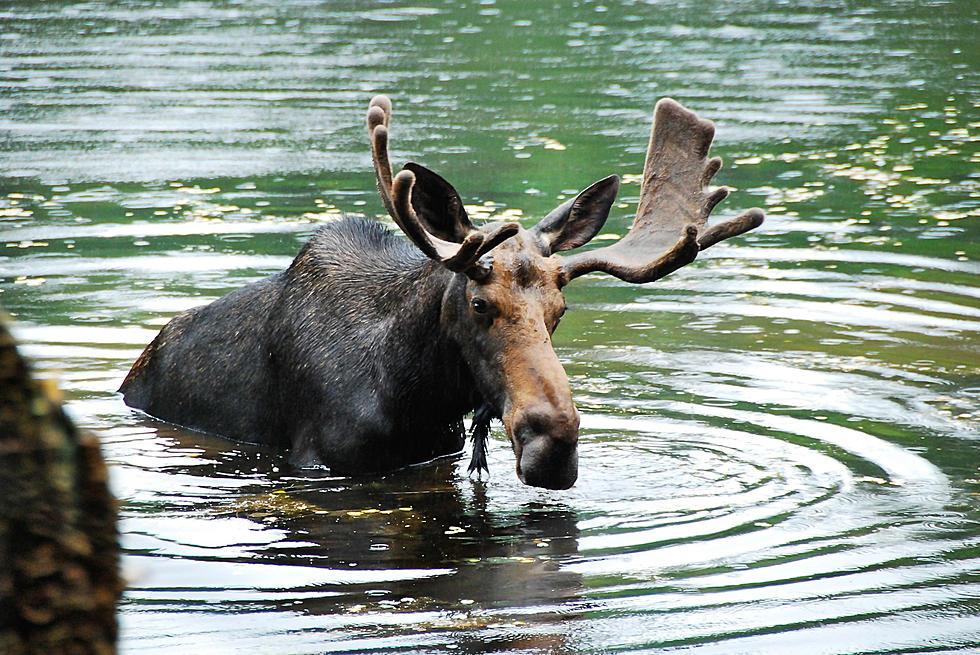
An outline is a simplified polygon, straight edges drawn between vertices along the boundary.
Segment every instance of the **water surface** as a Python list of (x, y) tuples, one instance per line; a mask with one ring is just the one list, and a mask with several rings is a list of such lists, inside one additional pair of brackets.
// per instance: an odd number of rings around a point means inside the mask
[[(655, 3), (199, 1), (3, 3), (0, 12), (0, 297), (41, 376), (58, 379), (73, 417), (100, 436), (120, 500), (129, 587), (121, 607), (123, 653), (523, 652), (886, 653), (962, 652), (980, 646), (980, 195), (978, 6), (974, 1), (855, 3), (753, 1)], [(476, 218), (533, 221), (593, 180), (618, 172), (625, 183), (605, 234), (623, 234), (631, 221), (653, 105), (672, 95), (718, 125), (715, 152), (727, 161), (716, 181), (735, 187), (720, 216), (762, 205), (769, 216), (761, 230), (720, 245), (662, 281), (637, 287), (597, 274), (568, 288), (570, 311), (554, 338), (583, 418), (580, 480), (569, 492), (550, 492), (521, 486), (502, 430), (491, 441), (489, 480), (467, 479), (465, 455), (369, 480), (291, 471), (278, 456), (168, 426), (125, 407), (115, 390), (134, 359), (171, 316), (285, 267), (313, 228), (343, 213), (380, 215), (362, 118), (368, 101), (378, 91), (394, 98), (393, 159), (418, 160), (449, 177)]]

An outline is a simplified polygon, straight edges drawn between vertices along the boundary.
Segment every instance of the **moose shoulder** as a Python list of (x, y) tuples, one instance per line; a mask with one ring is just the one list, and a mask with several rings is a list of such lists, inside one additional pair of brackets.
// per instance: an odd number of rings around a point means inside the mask
[(633, 283), (651, 282), (692, 261), (701, 249), (760, 225), (764, 215), (757, 208), (714, 226), (706, 225), (709, 213), (728, 191), (707, 187), (722, 162), (707, 156), (715, 127), (668, 98), (657, 103), (637, 215), (628, 234), (612, 246), (563, 256), (558, 253), (584, 245), (600, 231), (618, 191), (618, 177), (605, 178), (554, 210), (530, 230), (513, 223), (471, 224), (457, 190), (434, 172), (411, 162), (393, 176), (387, 153), (391, 101), (378, 95), (369, 105), (368, 128), (381, 201), (409, 242), (369, 220), (347, 219), (319, 228), (286, 271), (244, 287), (206, 306), (183, 312), (165, 326), (136, 362), (121, 387), (126, 403), (161, 419), (235, 439), (282, 447), (295, 465), (323, 464), (338, 472), (359, 473), (393, 469), (460, 451), (464, 437), (462, 418), (476, 408), (474, 466), (483, 466), (482, 440), (489, 417), (501, 417), (515, 453), (517, 475), (527, 485), (567, 489), (577, 480), (578, 417), (566, 375), (550, 343), (565, 307), (562, 287), (580, 275), (599, 270)]

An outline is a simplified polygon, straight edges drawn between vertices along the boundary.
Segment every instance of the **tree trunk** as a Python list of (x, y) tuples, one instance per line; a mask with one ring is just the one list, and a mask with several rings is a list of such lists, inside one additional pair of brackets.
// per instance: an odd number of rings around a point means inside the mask
[(107, 488), (107, 470), (94, 435), (77, 430), (57, 403), (55, 387), (32, 380), (6, 325), (6, 317), (0, 314), (0, 652), (7, 655), (62, 654), (114, 654), (117, 629), (115, 610), (123, 585), (118, 571), (119, 555), (115, 502)]

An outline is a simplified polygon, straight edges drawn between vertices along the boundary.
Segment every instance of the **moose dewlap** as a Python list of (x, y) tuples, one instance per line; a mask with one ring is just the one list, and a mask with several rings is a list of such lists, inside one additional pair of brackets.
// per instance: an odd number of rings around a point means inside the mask
[(516, 456), (516, 473), (525, 484), (556, 489), (572, 487), (578, 475), (577, 449), (579, 418), (565, 373), (550, 343), (566, 305), (561, 289), (578, 276), (599, 270), (631, 283), (652, 282), (693, 261), (700, 250), (762, 224), (763, 212), (754, 208), (730, 220), (708, 227), (709, 212), (729, 193), (726, 188), (707, 188), (722, 161), (707, 157), (715, 127), (671, 99), (662, 99), (656, 108), (636, 218), (628, 234), (612, 246), (559, 256), (590, 241), (603, 226), (620, 185), (616, 175), (600, 180), (526, 230), (516, 223), (472, 224), (454, 187), (429, 169), (410, 162), (394, 176), (388, 159), (389, 98), (379, 95), (370, 102), (367, 120), (379, 192), (388, 213), (409, 240), (402, 239), (373, 221), (349, 218), (318, 229), (286, 270), (242, 288), (210, 304), (183, 312), (168, 323), (139, 357), (121, 387), (126, 403), (164, 420), (238, 440), (280, 447), (296, 466), (322, 464), (339, 473), (362, 473), (394, 469), (460, 451), (464, 442), (463, 416), (475, 410), (473, 468), (485, 468), (486, 426), (493, 417), (502, 419)]

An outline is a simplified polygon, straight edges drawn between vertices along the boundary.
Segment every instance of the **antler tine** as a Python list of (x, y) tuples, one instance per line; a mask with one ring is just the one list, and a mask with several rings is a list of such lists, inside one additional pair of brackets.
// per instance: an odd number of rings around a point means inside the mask
[[(367, 114), (367, 124), (371, 141), (372, 157), (376, 175), (379, 194), (386, 210), (399, 227), (423, 253), (432, 258), (441, 259), (440, 255), (419, 222), (411, 206), (411, 188), (414, 183), (414, 175), (401, 175), (401, 180), (393, 176), (388, 154), (388, 127), (390, 120), (392, 106), (389, 97), (377, 94), (370, 102)], [(406, 201), (399, 203), (396, 199), (396, 188)]]
[(388, 155), (388, 126), (390, 121), (391, 107), (391, 101), (385, 95), (377, 95), (371, 100), (367, 114), (367, 124), (370, 138), (373, 162), (376, 175), (379, 194), (387, 211), (395, 219), (391, 194), (393, 181), (391, 168)]
[[(478, 266), (477, 262), (483, 255), (517, 232), (520, 227), (517, 223), (494, 224), (480, 231), (467, 222), (460, 227), (459, 242), (451, 242), (437, 237), (428, 231), (419, 217), (412, 202), (413, 189), (416, 183), (416, 175), (414, 171), (422, 168), (414, 164), (411, 171), (407, 168), (393, 177), (388, 154), (388, 129), (391, 113), (391, 101), (385, 95), (377, 95), (370, 101), (367, 117), (373, 160), (379, 193), (386, 210), (399, 227), (426, 256), (439, 261), (448, 268), (456, 272), (463, 272)], [(433, 173), (423, 169), (424, 173), (432, 177)]]
[(566, 281), (592, 271), (603, 271), (632, 283), (651, 282), (695, 260), (698, 252), (724, 239), (743, 233), (760, 225), (765, 214), (755, 207), (737, 217), (711, 227), (707, 225), (707, 218), (716, 205), (729, 195), (727, 187), (708, 189), (709, 184), (722, 165), (721, 158), (707, 158), (715, 131), (713, 123), (701, 118), (672, 99), (666, 98), (657, 103), (643, 174), (637, 214), (628, 234), (612, 246), (567, 256), (563, 268)]
[(382, 94), (378, 94), (372, 98), (369, 104), (369, 108), (376, 107), (382, 111), (383, 124), (387, 127), (389, 125), (392, 112), (392, 104), (390, 98)]

